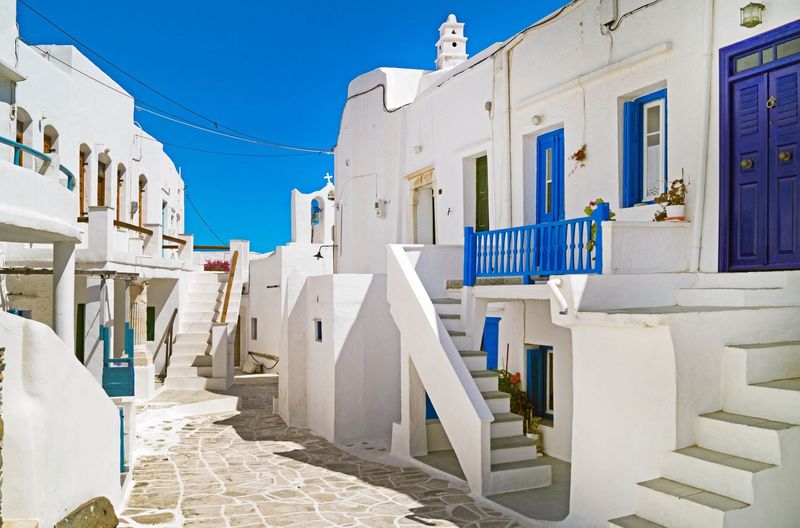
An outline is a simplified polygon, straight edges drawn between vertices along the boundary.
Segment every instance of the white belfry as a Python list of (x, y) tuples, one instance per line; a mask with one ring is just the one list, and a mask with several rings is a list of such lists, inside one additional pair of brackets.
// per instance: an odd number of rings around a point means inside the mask
[(438, 70), (450, 68), (464, 62), (468, 57), (466, 47), (467, 38), (464, 35), (464, 23), (458, 22), (454, 14), (450, 14), (447, 19), (439, 28), (440, 33), (440, 37), (437, 43), (437, 53), (436, 66)]

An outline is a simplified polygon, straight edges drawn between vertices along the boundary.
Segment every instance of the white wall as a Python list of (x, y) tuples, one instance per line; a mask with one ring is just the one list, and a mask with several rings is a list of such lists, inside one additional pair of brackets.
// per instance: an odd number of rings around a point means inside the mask
[[(281, 351), (281, 414), (289, 424), (308, 427), (331, 442), (343, 442), (356, 439), (366, 439), (388, 447), (391, 435), (391, 424), (399, 419), (400, 408), (399, 365), (399, 335), (392, 320), (386, 298), (386, 275), (355, 275), (341, 274), (306, 277), (299, 270), (289, 278), (290, 291), (303, 283), (297, 299), (288, 315), (283, 340), (287, 347)], [(317, 342), (314, 325), (316, 320), (322, 321), (322, 342)]]
[(3, 391), (5, 432), (3, 451), (4, 467), (2, 512), (5, 519), (37, 519), (41, 526), (52, 526), (79, 505), (94, 497), (104, 496), (117, 506), (120, 501), (119, 456), (119, 417), (117, 409), (94, 378), (75, 358), (69, 349), (44, 325), (0, 312), (0, 331), (6, 351), (6, 367)]

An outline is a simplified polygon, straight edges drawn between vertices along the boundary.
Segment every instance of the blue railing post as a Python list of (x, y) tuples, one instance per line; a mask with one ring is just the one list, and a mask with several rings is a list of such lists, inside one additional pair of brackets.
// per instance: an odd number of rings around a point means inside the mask
[(122, 407), (119, 408), (120, 428), (120, 473), (126, 473), (128, 469), (125, 464), (125, 450), (124, 427), (124, 411)]
[(464, 263), (463, 285), (466, 287), (475, 286), (477, 258), (476, 252), (475, 233), (473, 227), (467, 226), (464, 230)]
[(602, 273), (603, 265), (603, 258), (602, 221), (610, 221), (610, 205), (606, 202), (602, 202), (597, 204), (596, 208), (592, 215), (592, 218), (596, 225), (595, 244), (595, 273)]

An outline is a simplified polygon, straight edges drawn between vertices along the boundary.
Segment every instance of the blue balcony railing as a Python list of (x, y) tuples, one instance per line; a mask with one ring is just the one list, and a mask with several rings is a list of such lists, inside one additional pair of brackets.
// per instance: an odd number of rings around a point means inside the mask
[(102, 385), (109, 397), (125, 397), (134, 396), (134, 362), (132, 330), (126, 322), (125, 333), (125, 357), (111, 357), (111, 337), (110, 328), (104, 325), (100, 325), (100, 337), (103, 347), (103, 364)]
[(575, 274), (602, 274), (602, 222), (610, 219), (610, 210), (607, 203), (600, 203), (592, 215), (586, 217), (476, 233), (472, 227), (465, 228), (464, 255), (464, 286), (473, 286), (479, 277), (503, 277), (520, 276), (524, 277)]
[[(8, 145), (14, 149), (14, 164), (19, 165), (23, 152), (31, 155), (41, 160), (47, 164), (52, 163), (52, 158), (49, 156), (30, 147), (7, 138), (0, 136), (0, 144)], [(62, 165), (59, 165), (59, 170), (67, 176), (67, 187), (71, 192), (75, 185), (75, 178), (72, 172)]]

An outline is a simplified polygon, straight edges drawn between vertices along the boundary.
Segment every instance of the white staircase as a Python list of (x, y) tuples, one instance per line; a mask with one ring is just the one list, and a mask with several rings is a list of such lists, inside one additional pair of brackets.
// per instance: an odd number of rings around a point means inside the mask
[[(551, 485), (551, 467), (538, 461), (535, 441), (524, 436), (522, 418), (510, 413), (510, 396), (498, 390), (498, 373), (487, 369), (486, 354), (474, 349), (475, 340), (462, 320), (461, 299), (453, 295), (444, 298), (444, 279), (439, 285), (440, 297), (431, 297), (415, 269), (413, 259), (402, 246), (389, 246), (388, 295), (393, 317), (400, 331), (403, 357), (410, 359), (439, 416), (439, 420), (426, 422), (427, 451), (453, 449), (472, 491), (487, 495)], [(405, 415), (403, 421), (413, 421), (416, 417)], [(420, 250), (412, 247), (411, 252)]]
[[(723, 410), (697, 416), (695, 424), (696, 445), (677, 450), (667, 455), (662, 468), (661, 477), (638, 484), (636, 514), (609, 521), (609, 526), (619, 528), (736, 528), (755, 527), (786, 528), (799, 526), (797, 495), (800, 482), (800, 422), (800, 341), (729, 345), (723, 349), (722, 394)], [(748, 280), (741, 275), (734, 279), (727, 275), (701, 277), (697, 287), (680, 291), (679, 301), (683, 306), (747, 307), (797, 305), (797, 300), (788, 295), (793, 289), (782, 273), (763, 273)], [(765, 328), (753, 328), (754, 335), (761, 335)]]
[[(181, 306), (179, 327), (165, 381), (165, 389), (201, 390), (205, 389), (222, 390), (226, 389), (226, 376), (214, 375), (213, 358), (211, 348), (211, 326), (220, 320), (229, 273), (205, 272), (189, 272), (183, 276), (188, 283), (186, 287), (186, 298)], [(234, 328), (238, 316), (241, 293), (241, 283), (234, 280), (227, 316), (230, 331)]]

